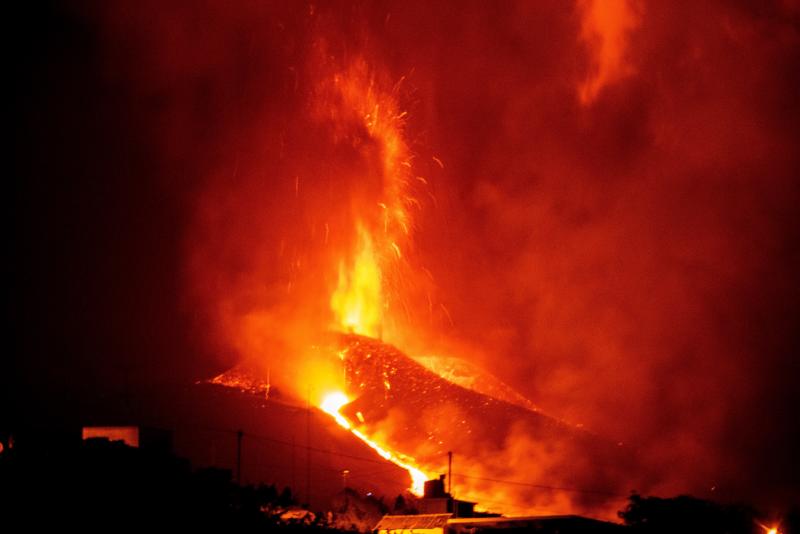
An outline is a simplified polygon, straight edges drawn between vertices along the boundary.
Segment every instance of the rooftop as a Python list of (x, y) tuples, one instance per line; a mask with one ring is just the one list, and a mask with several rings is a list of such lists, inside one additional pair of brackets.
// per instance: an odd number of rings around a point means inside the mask
[(443, 514), (400, 515), (385, 515), (374, 528), (374, 530), (394, 530), (425, 529), (442, 528), (446, 526), (452, 514), (447, 513)]

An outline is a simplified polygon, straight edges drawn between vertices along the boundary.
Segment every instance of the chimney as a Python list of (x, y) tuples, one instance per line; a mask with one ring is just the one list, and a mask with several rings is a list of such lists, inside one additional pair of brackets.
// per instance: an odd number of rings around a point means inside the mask
[(428, 480), (424, 484), (424, 498), (428, 499), (433, 498), (444, 498), (448, 496), (445, 492), (445, 475), (440, 475), (439, 479)]

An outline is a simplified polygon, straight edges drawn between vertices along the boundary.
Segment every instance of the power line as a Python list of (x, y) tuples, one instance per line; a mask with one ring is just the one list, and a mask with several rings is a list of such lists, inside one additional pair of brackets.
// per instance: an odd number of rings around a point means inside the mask
[[(333, 455), (350, 459), (383, 465), (387, 462), (386, 461), (354, 455), (347, 453), (326, 449), (319, 448), (308, 445), (295, 444), (295, 446), (309, 451)], [(258, 440), (266, 441), (291, 446), (291, 443), (261, 435), (247, 433), (246, 436), (254, 438)]]
[(626, 497), (628, 496), (602, 490), (590, 489), (584, 489), (568, 487), (554, 486), (516, 481), (497, 479), (485, 477), (480, 477), (458, 473), (453, 473), (453, 477), (460, 477), (469, 479), (478, 480), (511, 485), (521, 486), (554, 491), (563, 491), (590, 494), (595, 494), (619, 497)]
[[(477, 476), (460, 473), (452, 473), (452, 477), (458, 477), (475, 480), (553, 491), (560, 491), (587, 494), (603, 495), (613, 497), (625, 498), (629, 496), (609, 491), (601, 490), (549, 485), (518, 481)], [(289, 442), (260, 434), (245, 432), (244, 436), (292, 447), (297, 447), (312, 452), (317, 452), (370, 463), (385, 465), (385, 460), (360, 456), (342, 452)], [(206, 427), (195, 426), (205, 430), (233, 434), (237, 434), (236, 430)]]
[[(253, 438), (257, 440), (266, 441), (291, 447), (296, 447), (302, 449), (320, 453), (329, 454), (356, 460), (378, 464), (385, 465), (385, 460), (360, 456), (328, 449), (324, 449), (278, 439), (263, 435), (250, 432), (243, 432), (243, 436)], [(236, 435), (238, 431), (201, 425), (181, 425), (177, 428), (187, 428)]]
[(523, 507), (512, 505), (506, 502), (494, 501), (487, 500), (482, 498), (478, 504), (480, 506), (485, 504), (496, 505), (501, 506), (507, 510), (511, 510), (513, 514), (514, 513), (527, 513), (529, 509)]
[[(489, 482), (542, 489), (552, 491), (562, 491), (589, 494), (605, 495), (615, 497), (627, 498), (628, 496), (608, 491), (593, 489), (583, 489), (579, 488), (547, 485), (485, 477), (481, 477), (459, 473), (452, 473), (452, 477), (458, 477)], [(336, 455), (342, 457), (384, 465), (385, 461), (353, 455), (336, 451), (321, 449), (308, 446), (311, 451)], [(254, 438), (285, 444), (285, 442), (264, 436), (253, 434), (247, 434)]]

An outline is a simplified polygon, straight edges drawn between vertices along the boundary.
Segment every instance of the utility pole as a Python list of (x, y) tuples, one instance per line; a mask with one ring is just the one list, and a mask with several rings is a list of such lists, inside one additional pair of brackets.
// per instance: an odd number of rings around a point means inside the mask
[(291, 466), (291, 476), (292, 484), (291, 488), (294, 495), (297, 496), (298, 490), (296, 475), (296, 448), (295, 437), (293, 433), (292, 438), (292, 443)]
[(311, 428), (311, 407), (310, 403), (311, 393), (311, 389), (309, 385), (307, 396), (306, 425), (307, 451), (306, 458), (306, 496), (309, 508), (311, 505), (310, 491), (311, 483), (311, 444), (310, 440)]
[(237, 430), (237, 466), (236, 470), (237, 474), (236, 476), (238, 485), (242, 485), (241, 470), (242, 442), (243, 436), (243, 430)]
[(449, 493), (452, 497), (452, 461), (453, 455), (452, 451), (448, 451), (448, 495)]

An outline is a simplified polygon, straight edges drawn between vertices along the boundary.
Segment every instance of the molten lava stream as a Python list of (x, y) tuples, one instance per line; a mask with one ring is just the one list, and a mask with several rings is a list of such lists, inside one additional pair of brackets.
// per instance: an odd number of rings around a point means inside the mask
[(341, 392), (334, 392), (325, 397), (320, 406), (321, 409), (333, 417), (339, 425), (348, 430), (375, 451), (383, 458), (408, 471), (412, 481), (410, 491), (419, 496), (423, 495), (424, 487), (424, 482), (431, 478), (419, 469), (402, 460), (395, 455), (368, 438), (365, 434), (352, 426), (348, 419), (339, 412), (342, 407), (350, 402), (347, 396)]

